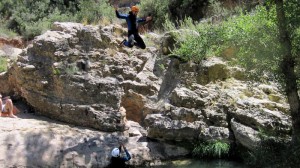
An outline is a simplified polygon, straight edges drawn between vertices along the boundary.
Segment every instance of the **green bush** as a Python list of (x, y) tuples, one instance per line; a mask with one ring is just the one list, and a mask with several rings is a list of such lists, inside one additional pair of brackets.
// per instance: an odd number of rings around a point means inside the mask
[[(195, 23), (191, 18), (187, 18), (183, 21), (178, 23), (180, 33), (176, 37), (177, 44), (175, 48), (172, 52), (172, 54), (180, 56), (183, 60), (188, 61), (192, 61), (198, 63), (202, 60), (208, 57), (216, 54), (221, 46), (220, 43), (221, 40), (219, 36), (219, 25), (214, 25), (207, 23)], [(175, 25), (167, 21), (164, 25), (165, 29), (168, 30), (175, 29)]]
[(115, 19), (115, 14), (113, 8), (109, 5), (107, 0), (101, 0), (101, 2), (96, 2), (92, 0), (87, 0), (89, 1), (84, 1), (80, 2), (79, 6), (80, 10), (81, 11), (76, 13), (76, 17), (77, 21), (81, 22), (85, 21), (89, 24), (94, 23), (94, 24), (101, 20), (101, 19), (106, 18), (111, 21), (114, 17)]
[(214, 141), (202, 142), (195, 146), (194, 150), (192, 152), (193, 156), (201, 158), (223, 158), (228, 156), (229, 152), (230, 146), (228, 143), (216, 140)]
[(144, 0), (140, 2), (141, 11), (140, 9), (141, 13), (142, 16), (146, 16), (149, 14), (151, 14), (154, 19), (153, 20), (154, 24), (153, 24), (155, 28), (159, 28), (162, 26), (166, 19), (168, 20), (170, 19), (168, 14), (169, 12), (169, 11), (168, 7), (170, 2), (169, 1), (161, 0)]
[(0, 21), (0, 37), (11, 38), (13, 38), (17, 36), (17, 35), (18, 34), (13, 31), (9, 29), (5, 26), (3, 21)]
[(240, 8), (239, 6), (232, 6), (231, 9), (228, 9), (224, 7), (221, 1), (217, 0), (208, 0), (208, 5), (205, 13), (205, 17), (208, 18), (218, 16), (228, 16), (236, 13)]
[[(262, 76), (268, 75), (269, 80), (271, 79), (281, 81), (280, 65), (282, 60), (282, 50), (279, 40), (279, 34), (277, 24), (277, 17), (275, 5), (271, 3), (266, 6), (258, 6), (252, 13), (241, 13), (239, 16), (228, 19), (228, 21), (222, 23), (221, 32), (220, 36), (221, 36), (224, 42), (222, 46), (225, 48), (233, 47), (237, 49), (236, 55), (234, 55), (235, 59), (232, 60), (232, 62), (243, 66), (247, 71), (249, 76), (256, 78), (258, 80), (263, 80)], [(292, 48), (292, 53), (295, 58), (299, 57), (300, 51), (300, 44), (299, 46), (300, 36), (299, 28), (300, 22), (300, 17), (295, 15), (295, 12), (300, 11), (300, 4), (293, 1), (285, 1), (285, 7), (290, 10), (286, 10), (286, 14), (288, 19), (287, 24), (291, 36)], [(300, 61), (296, 59), (296, 65), (299, 71), (299, 65)]]
[(241, 13), (239, 17), (232, 18), (228, 21), (222, 24), (222, 37), (224, 40), (224, 45), (228, 47), (235, 46), (238, 50), (235, 64), (236, 63), (240, 64), (248, 70), (248, 72), (252, 72), (254, 76), (261, 76), (267, 71), (265, 70), (270, 70), (270, 72), (274, 72), (278, 71), (278, 66), (281, 59), (279, 56), (280, 51), (280, 47), (278, 37), (278, 32), (276, 24), (276, 12), (274, 7), (268, 10), (264, 7), (258, 7), (254, 13), (249, 13), (245, 14)]
[(109, 20), (114, 17), (113, 8), (108, 4), (108, 0), (91, 0), (81, 1), (77, 0), (73, 1), (59, 0), (43, 0), (39, 1), (29, 0), (24, 1), (14, 0), (4, 0), (0, 2), (0, 9), (1, 19), (7, 21), (4, 24), (7, 29), (11, 29), (23, 36), (26, 39), (31, 39), (35, 36), (40, 34), (45, 31), (49, 29), (53, 22), (57, 21), (61, 21), (80, 22), (87, 21), (87, 23), (96, 23), (105, 17)]
[[(188, 19), (179, 24), (179, 29), (189, 29), (198, 33), (198, 36), (193, 33), (186, 35), (182, 34), (177, 40), (179, 48), (178, 46), (172, 53), (178, 55), (188, 61), (198, 62), (209, 56), (220, 55), (228, 48), (234, 48), (235, 52), (231, 56), (231, 61), (232, 63), (241, 65), (249, 71), (248, 75), (257, 76), (255, 77), (263, 76), (266, 71), (273, 72), (277, 72), (281, 58), (280, 55), (281, 50), (278, 39), (278, 32), (276, 24), (276, 11), (273, 7), (268, 10), (264, 7), (257, 7), (256, 12), (248, 13), (241, 12), (240, 15), (230, 18), (218, 24), (213, 24), (206, 22), (202, 22), (198, 23)], [(169, 23), (164, 25), (169, 29), (172, 27)]]

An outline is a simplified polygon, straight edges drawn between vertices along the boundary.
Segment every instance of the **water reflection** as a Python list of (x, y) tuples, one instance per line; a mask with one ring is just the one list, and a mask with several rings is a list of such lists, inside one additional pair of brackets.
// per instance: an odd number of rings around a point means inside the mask
[(210, 161), (187, 159), (189, 160), (178, 160), (165, 163), (164, 164), (166, 165), (155, 167), (156, 168), (247, 168), (247, 166), (246, 166), (241, 163), (231, 161), (223, 160), (214, 160)]

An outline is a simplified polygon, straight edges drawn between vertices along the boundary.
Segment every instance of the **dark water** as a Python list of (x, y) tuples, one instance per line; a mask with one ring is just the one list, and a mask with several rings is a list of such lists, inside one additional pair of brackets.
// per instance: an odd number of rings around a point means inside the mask
[(214, 160), (210, 161), (198, 160), (189, 159), (187, 160), (178, 160), (165, 163), (164, 164), (166, 165), (155, 167), (156, 168), (249, 168), (245, 165), (244, 165), (241, 163), (231, 161), (223, 160)]

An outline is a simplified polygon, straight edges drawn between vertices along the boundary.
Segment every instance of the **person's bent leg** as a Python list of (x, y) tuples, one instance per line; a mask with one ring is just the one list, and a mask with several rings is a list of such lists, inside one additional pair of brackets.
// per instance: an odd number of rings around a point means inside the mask
[(131, 34), (128, 38), (128, 42), (130, 45), (131, 46), (135, 45), (134, 44), (134, 38), (135, 38), (133, 34)]
[(134, 44), (142, 49), (145, 49), (146, 47), (146, 46), (142, 38), (137, 34), (135, 34), (134, 38), (135, 36), (135, 41), (137, 42)]
[(132, 44), (128, 41), (126, 41), (125, 40), (124, 45), (130, 48), (134, 47), (132, 46), (134, 45), (130, 45)]
[(134, 39), (134, 35), (130, 32), (128, 32), (128, 40), (126, 40), (123, 44), (128, 47), (131, 48), (133, 47)]
[(6, 112), (7, 110), (9, 113), (9, 117), (16, 118), (18, 117), (14, 115), (13, 112), (13, 104), (11, 99), (7, 99), (5, 103)]

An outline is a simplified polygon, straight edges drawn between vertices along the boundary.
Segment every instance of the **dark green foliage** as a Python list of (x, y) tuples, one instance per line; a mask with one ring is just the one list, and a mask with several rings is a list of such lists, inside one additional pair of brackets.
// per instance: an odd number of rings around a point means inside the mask
[(185, 19), (187, 17), (189, 17), (193, 19), (194, 20), (199, 20), (203, 18), (205, 14), (204, 13), (205, 10), (204, 10), (207, 6), (209, 1), (207, 0), (170, 0), (169, 3), (169, 8), (170, 12), (171, 20), (177, 21)]
[(80, 2), (79, 7), (80, 11), (76, 13), (76, 19), (79, 23), (81, 21), (85, 21), (89, 24), (98, 22), (105, 18), (106, 19), (110, 21), (114, 18), (115, 18), (115, 14), (113, 9), (107, 1), (109, 0), (102, 0), (98, 2), (97, 2), (94, 0), (86, 0), (88, 1), (84, 1)]
[[(163, 24), (165, 29), (169, 31), (183, 29), (189, 29), (190, 34), (186, 33), (181, 33), (177, 38), (177, 44), (172, 54), (180, 56), (183, 60), (188, 61), (199, 62), (203, 59), (209, 56), (224, 56), (234, 64), (242, 65), (247, 71), (247, 76), (256, 78), (256, 80), (265, 80), (264, 76), (268, 75), (268, 80), (276, 80), (281, 81), (282, 77), (280, 71), (280, 64), (282, 60), (282, 49), (278, 38), (279, 34), (277, 24), (277, 19), (275, 7), (273, 3), (268, 3), (264, 6), (258, 6), (249, 12), (242, 10), (238, 13), (234, 11), (237, 14), (233, 17), (225, 18), (217, 24), (212, 24), (209, 22), (197, 22), (188, 17), (175, 23), (171, 15), (172, 5), (165, 1), (161, 2), (148, 0), (141, 3), (146, 10), (150, 9), (155, 11), (154, 14), (160, 12), (160, 18), (162, 18), (159, 24)], [(291, 33), (292, 47), (292, 51), (293, 55), (296, 59), (296, 74), (300, 80), (300, 44), (300, 3), (296, 0), (285, 1), (286, 13), (288, 20), (288, 26)], [(210, 7), (217, 15), (219, 11), (222, 15), (226, 10), (216, 1), (210, 0)], [(189, 6), (189, 2), (194, 3), (192, 1), (175, 1), (182, 6)], [(232, 53), (226, 55), (226, 50), (231, 50)], [(148, 8), (152, 2), (155, 8)], [(163, 15), (164, 11), (168, 13)]]
[(286, 16), (288, 20), (287, 22), (291, 24), (288, 24), (288, 26), (292, 32), (296, 29), (299, 28), (300, 24), (300, 5), (299, 0), (288, 0), (290, 1), (285, 1), (285, 4)]
[[(185, 35), (181, 34), (180, 37), (177, 37), (180, 44), (179, 47), (174, 49), (173, 54), (178, 55), (180, 55), (183, 60), (187, 61), (191, 61), (199, 63), (202, 60), (207, 57), (212, 45), (213, 36), (213, 31), (214, 31), (213, 27), (209, 27), (206, 25), (202, 25), (204, 26), (197, 27), (195, 32), (189, 33)], [(183, 42), (180, 41), (183, 40)]]
[(284, 141), (273, 138), (264, 139), (261, 143), (255, 150), (248, 153), (248, 156), (246, 156), (246, 163), (251, 166), (257, 167), (276, 168), (280, 168), (284, 167), (289, 168), (299, 167), (300, 163), (299, 156), (300, 158), (300, 146), (295, 146), (291, 144)]
[[(278, 72), (279, 64), (281, 60), (281, 50), (278, 38), (278, 32), (276, 24), (276, 15), (275, 8), (271, 7), (268, 11), (265, 7), (257, 7), (255, 12), (245, 14), (242, 11), (239, 16), (232, 17), (218, 24), (212, 24), (208, 22), (203, 22), (197, 23), (189, 19), (187, 19), (179, 24), (179, 29), (190, 29), (190, 33), (186, 35), (183, 33), (178, 36), (177, 41), (180, 45), (172, 52), (175, 54), (180, 56), (184, 59), (188, 61), (200, 62), (203, 59), (209, 56), (222, 55), (225, 50), (231, 48), (235, 51), (230, 57), (230, 61), (235, 64), (239, 64), (246, 68), (249, 73), (247, 75), (260, 78), (266, 73), (280, 74)], [(173, 28), (169, 24), (165, 24), (168, 30)], [(274, 78), (277, 75), (273, 75)], [(173, 29), (175, 29), (174, 24)]]
[(151, 14), (154, 19), (153, 21), (154, 23), (154, 27), (157, 28), (161, 27), (163, 23), (164, 23), (167, 18), (168, 21), (169, 17), (169, 8), (168, 6), (170, 2), (165, 0), (143, 0), (140, 5), (141, 7), (141, 15), (144, 16)]
[(142, 0), (140, 5), (142, 10), (141, 9), (141, 14), (145, 16), (149, 14), (153, 16), (154, 20), (154, 24), (155, 28), (161, 29), (163, 24), (164, 24), (165, 20), (170, 20), (174, 23), (176, 24), (188, 17), (189, 17), (195, 20), (199, 20), (203, 18), (204, 16), (204, 8), (206, 8), (209, 0), (157, 0)]
[(286, 16), (289, 24), (287, 25), (289, 32), (291, 36), (292, 48), (292, 54), (296, 61), (296, 65), (295, 67), (296, 73), (298, 80), (298, 88), (300, 85), (300, 44), (300, 5), (299, 0), (288, 0), (290, 1), (286, 1), (285, 4)]
[(280, 54), (281, 50), (279, 43), (278, 36), (278, 32), (276, 24), (276, 13), (275, 8), (271, 7), (268, 11), (263, 7), (257, 7), (256, 11), (252, 13), (242, 14), (238, 17), (230, 19), (228, 22), (224, 22), (222, 26), (222, 33), (221, 35), (225, 43), (224, 47), (228, 47), (233, 46), (237, 49), (237, 59), (232, 61), (241, 65), (246, 68), (249, 73), (248, 75), (256, 76), (262, 76), (269, 71), (270, 72), (278, 72), (279, 64), (281, 60)]
[(183, 61), (190, 61), (198, 63), (202, 60), (214, 54), (212, 52), (216, 52), (220, 46), (219, 30), (219, 25), (213, 25), (205, 23), (196, 23), (190, 18), (186, 18), (185, 20), (178, 23), (179, 30), (173, 31), (178, 28), (170, 21), (165, 21), (164, 28), (168, 31), (174, 32), (173, 35), (177, 43), (174, 50), (172, 51), (172, 55), (176, 55), (180, 57)]
[(27, 39), (31, 39), (35, 36), (50, 28), (53, 22), (58, 21), (83, 22), (92, 23), (96, 23), (103, 18), (106, 17), (110, 19), (114, 16), (113, 10), (112, 9), (107, 2), (109, 0), (87, 0), (83, 1), (75, 0), (42, 0), (38, 1), (34, 0), (2, 0), (0, 3), (0, 11), (1, 17), (0, 19), (4, 22), (6, 27), (13, 30), (21, 35)]
[(11, 38), (18, 36), (16, 35), (18, 34), (13, 31), (8, 29), (7, 28), (4, 24), (6, 24), (2, 21), (0, 21), (0, 37)]

